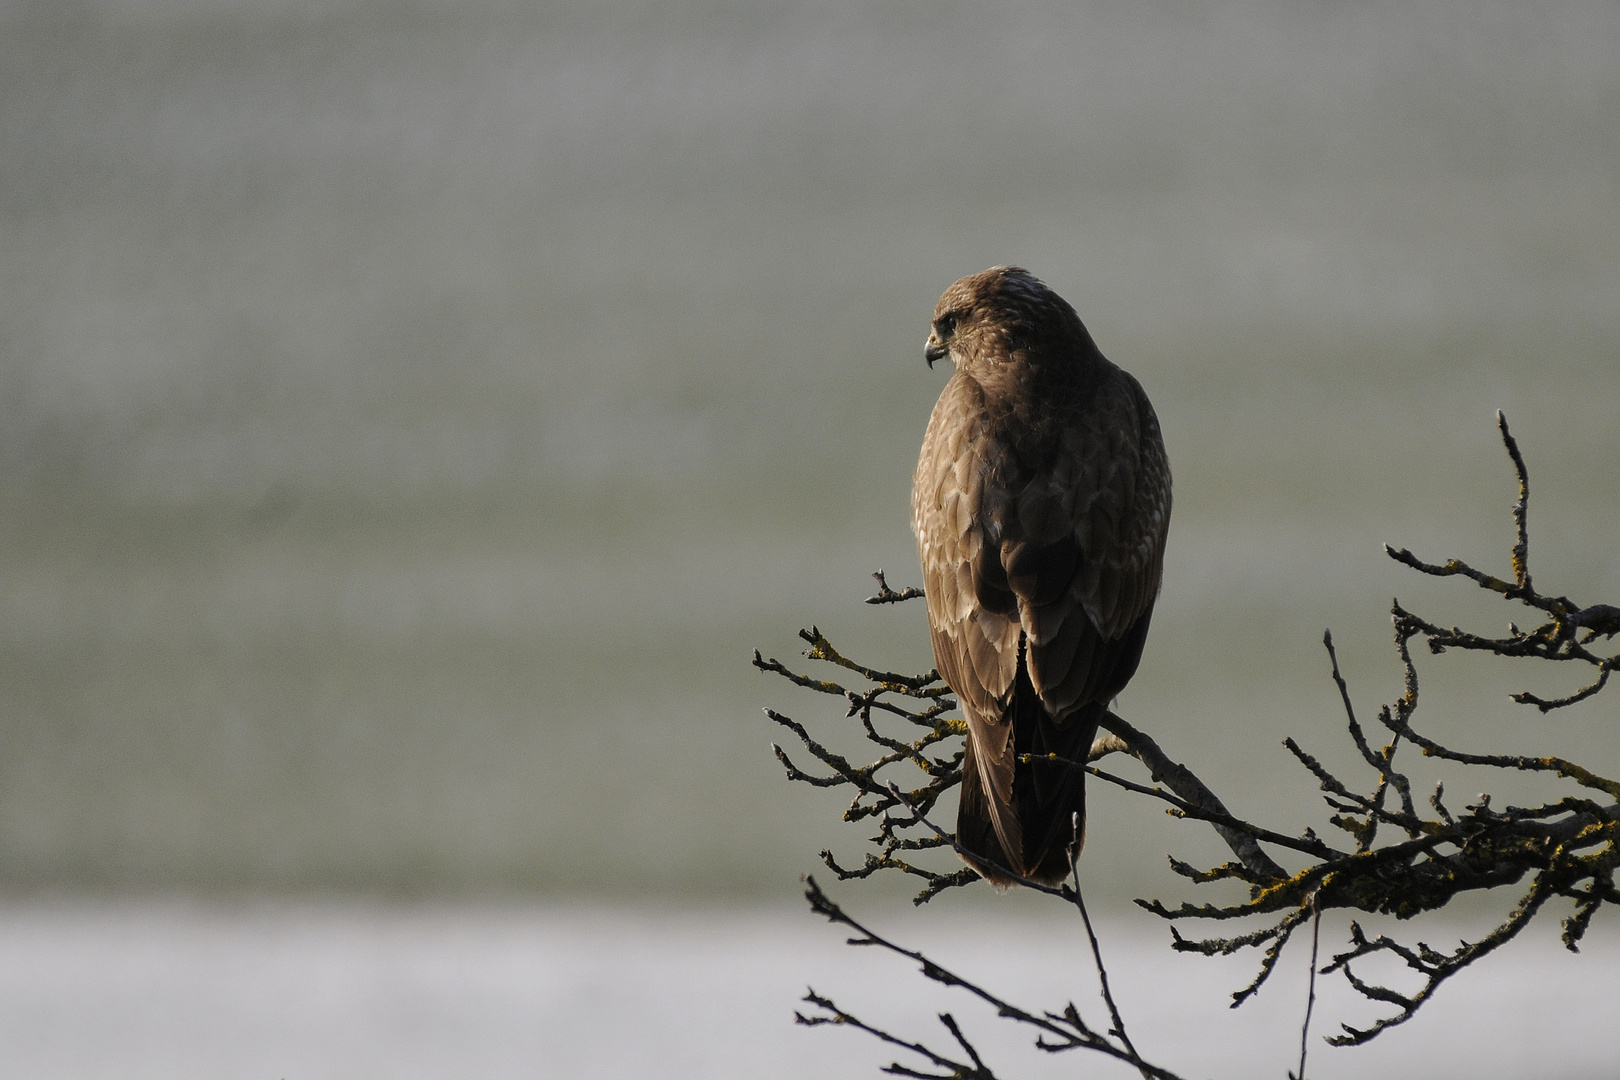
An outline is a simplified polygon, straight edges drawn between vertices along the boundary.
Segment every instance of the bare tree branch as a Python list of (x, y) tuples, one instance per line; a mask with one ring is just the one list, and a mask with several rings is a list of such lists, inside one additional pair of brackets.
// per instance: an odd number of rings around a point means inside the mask
[[(1038, 1047), (1051, 1053), (1081, 1048), (1104, 1054), (1136, 1067), (1149, 1080), (1181, 1080), (1174, 1073), (1144, 1061), (1126, 1043), (1088, 1027), (1071, 1001), (1061, 1013), (1031, 1011), (1017, 1005), (942, 966), (921, 953), (903, 947), (879, 935), (847, 914), (820, 889), (813, 877), (805, 877), (806, 898), (814, 912), (837, 924), (851, 928), (858, 936), (847, 939), (849, 945), (877, 947), (917, 962), (924, 977), (946, 986), (961, 989), (995, 1009), (998, 1016), (1036, 1030)], [(956, 1061), (918, 1044), (911, 1043), (854, 1020), (827, 999), (817, 998), (811, 1002), (835, 1015), (824, 1018), (799, 1018), (799, 1023), (846, 1023), (928, 1058), (937, 1067), (959, 1070), (938, 1075), (949, 1077), (994, 1078), (975, 1051), (968, 1046), (954, 1020), (940, 1019), (969, 1053), (971, 1062)], [(903, 1071), (892, 1065), (887, 1071), (906, 1076), (931, 1075)]]
[[(1291, 737), (1283, 745), (1321, 787), (1330, 825), (1349, 835), (1347, 849), (1325, 842), (1309, 827), (1295, 835), (1240, 819), (1190, 768), (1171, 759), (1153, 739), (1109, 711), (1085, 762), (1045, 758), (1167, 805), (1173, 815), (1208, 822), (1237, 859), (1205, 870), (1171, 858), (1171, 869), (1197, 884), (1236, 880), (1248, 887), (1247, 897), (1223, 904), (1136, 902), (1169, 922), (1175, 950), (1221, 956), (1253, 947), (1262, 951), (1255, 978), (1232, 995), (1234, 1007), (1259, 992), (1296, 929), (1311, 920), (1311, 964), (1298, 1077), (1303, 1080), (1323, 912), (1339, 908), (1414, 918), (1469, 892), (1529, 882), (1516, 906), (1479, 939), (1445, 951), (1367, 933), (1349, 921), (1349, 946), (1319, 973), (1340, 972), (1359, 995), (1394, 1010), (1364, 1028), (1342, 1025), (1332, 1044), (1360, 1044), (1412, 1018), (1445, 981), (1513, 939), (1556, 897), (1570, 901), (1574, 910), (1563, 922), (1563, 943), (1574, 952), (1601, 906), (1620, 903), (1614, 877), (1620, 858), (1620, 782), (1566, 758), (1486, 753), (1452, 748), (1418, 728), (1419, 674), (1408, 643), (1421, 636), (1435, 655), (1457, 647), (1497, 656), (1589, 665), (1593, 680), (1563, 697), (1544, 698), (1525, 691), (1510, 696), (1546, 714), (1603, 692), (1620, 658), (1589, 647), (1620, 632), (1620, 608), (1538, 592), (1530, 572), (1528, 469), (1503, 416), (1497, 424), (1518, 479), (1509, 577), (1496, 576), (1457, 560), (1427, 564), (1404, 549), (1385, 548), (1393, 559), (1427, 576), (1463, 578), (1538, 613), (1538, 626), (1496, 638), (1434, 623), (1392, 603), (1393, 640), (1404, 678), (1400, 695), (1375, 713), (1390, 742), (1376, 747), (1360, 722), (1330, 632), (1322, 637), (1349, 741), (1372, 776), (1365, 786), (1340, 776)], [(860, 689), (810, 677), (754, 653), (754, 666), (840, 702), (846, 719), (859, 717), (859, 737), (881, 752), (868, 764), (857, 765), (786, 715), (766, 710), (826, 772), (807, 772), (773, 746), (790, 780), (853, 792), (844, 820), (877, 822), (861, 865), (848, 870), (827, 850), (821, 858), (843, 880), (892, 871), (923, 881), (916, 903), (980, 879), (971, 868), (929, 868), (925, 857), (940, 848), (1077, 907), (1087, 930), (1112, 1026), (1103, 1034), (1085, 1025), (1074, 1006), (1045, 1013), (1019, 1008), (854, 923), (809, 883), (812, 907), (864, 935), (855, 944), (878, 945), (919, 962), (928, 978), (968, 990), (1012, 1021), (1037, 1027), (1037, 1047), (1052, 1052), (1085, 1047), (1130, 1063), (1151, 1078), (1172, 1075), (1140, 1060), (1116, 1006), (1078, 884), (1050, 887), (978, 860), (929, 818), (941, 798), (961, 781), (963, 722), (949, 715), (957, 704), (935, 671), (909, 676), (850, 661), (816, 628), (801, 632), (810, 661), (830, 663), (866, 681)], [(1409, 766), (1430, 758), (1478, 769), (1531, 774), (1576, 786), (1550, 792), (1538, 806), (1493, 808), (1488, 793), (1459, 812), (1446, 807), (1440, 782), (1420, 811)], [(922, 1077), (994, 1077), (953, 1018), (940, 1016), (957, 1049), (945, 1052), (894, 1037), (849, 1015), (815, 994), (805, 998), (826, 1014), (803, 1022), (853, 1025), (920, 1056), (933, 1073), (894, 1063), (891, 1074)], [(1423, 982), (1413, 993), (1362, 979), (1353, 965), (1374, 953), (1395, 957)], [(1224, 921), (1259, 917), (1266, 923), (1228, 936), (1188, 939), (1177, 928), (1185, 919)], [(1113, 752), (1132, 756), (1146, 768), (1151, 785), (1103, 771), (1092, 763)], [(892, 604), (921, 594), (891, 589), (879, 571), (877, 603)], [(1306, 861), (1298, 871), (1285, 870), (1264, 848)], [(879, 725), (903, 725), (898, 736)], [(921, 777), (901, 785), (912, 769)]]

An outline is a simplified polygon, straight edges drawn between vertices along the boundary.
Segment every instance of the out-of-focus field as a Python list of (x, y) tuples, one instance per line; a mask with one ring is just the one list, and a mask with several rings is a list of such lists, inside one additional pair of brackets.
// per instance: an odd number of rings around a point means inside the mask
[[(843, 845), (835, 796), (788, 788), (770, 755), (766, 703), (830, 730), (837, 716), (749, 669), (750, 648), (788, 658), (812, 621), (848, 651), (903, 670), (930, 666), (921, 610), (865, 608), (871, 569), (916, 583), (907, 505), (911, 464), (942, 375), (920, 362), (928, 312), (953, 278), (998, 262), (1024, 263), (1074, 302), (1106, 353), (1140, 377), (1158, 407), (1175, 469), (1177, 500), (1163, 594), (1144, 666), (1120, 707), (1246, 813), (1292, 829), (1317, 812), (1314, 785), (1278, 745), (1290, 733), (1337, 765), (1351, 761), (1318, 639), (1331, 624), (1364, 716), (1399, 691), (1386, 625), (1391, 595), (1443, 622), (1498, 628), (1511, 613), (1389, 564), (1383, 541), (1505, 570), (1512, 480), (1492, 411), (1506, 409), (1531, 466), (1537, 584), (1588, 601), (1620, 602), (1620, 125), (1620, 10), (1610, 3), (1218, 4), (460, 6), (198, 3), (0, 4), (0, 882), (14, 890), (783, 895), (824, 844)], [(1509, 704), (1508, 691), (1569, 692), (1574, 675), (1425, 657), (1423, 724), (1469, 748), (1563, 753), (1617, 769), (1614, 692), (1547, 720)], [(1087, 855), (1116, 896), (1179, 890), (1160, 853), (1218, 857), (1212, 842), (1119, 795), (1096, 795)]]
[[(114, 902), (43, 907), (8, 905), (0, 919), (0, 1036), (9, 1050), (0, 1073), (34, 1080), (164, 1080), (176, 1076), (258, 1075), (330, 1080), (426, 1080), (443, 1077), (562, 1078), (874, 1077), (893, 1060), (922, 1070), (924, 1060), (851, 1029), (801, 1028), (791, 1022), (808, 985), (865, 1021), (960, 1058), (936, 1015), (949, 1010), (997, 1076), (1121, 1078), (1138, 1074), (1095, 1053), (1040, 1053), (1027, 1034), (963, 992), (931, 984), (899, 957), (841, 945), (846, 933), (802, 912), (772, 908), (696, 909), (306, 903), (230, 906)], [(1620, 1041), (1611, 1017), (1620, 986), (1620, 939), (1595, 931), (1579, 957), (1563, 951), (1548, 925), (1443, 988), (1417, 1019), (1364, 1047), (1339, 1050), (1312, 1038), (1306, 1074), (1328, 1080), (1368, 1077), (1577, 1080), (1610, 1074)], [(1098, 923), (1112, 989), (1135, 1045), (1148, 1060), (1188, 1077), (1280, 1077), (1297, 1068), (1305, 989), (1304, 955), (1284, 961), (1260, 995), (1232, 1012), (1226, 995), (1252, 978), (1254, 957), (1209, 958), (1172, 953), (1149, 915)], [(1073, 915), (1025, 911), (986, 936), (983, 914), (940, 913), (920, 923), (899, 912), (861, 911), (873, 926), (1025, 1008), (1076, 1006), (1099, 1029), (1106, 1022), (1085, 940)], [(1379, 1014), (1337, 978), (1320, 980), (1312, 1036), (1332, 1035), (1341, 1021), (1364, 1025)]]

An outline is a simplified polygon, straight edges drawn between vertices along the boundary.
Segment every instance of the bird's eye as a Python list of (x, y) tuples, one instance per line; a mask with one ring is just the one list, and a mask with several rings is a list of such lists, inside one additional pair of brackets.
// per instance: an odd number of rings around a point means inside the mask
[(936, 336), (942, 340), (948, 338), (954, 330), (958, 316), (952, 313), (946, 313), (934, 321), (934, 329)]

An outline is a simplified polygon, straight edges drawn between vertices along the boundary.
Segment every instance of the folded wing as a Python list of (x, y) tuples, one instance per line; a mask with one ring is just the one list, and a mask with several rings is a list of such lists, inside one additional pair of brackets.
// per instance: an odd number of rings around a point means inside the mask
[[(1022, 874), (1052, 842), (1061, 821), (1022, 820), (1064, 795), (1060, 770), (1040, 770), (1015, 793), (1017, 729), (1034, 732), (1038, 720), (1043, 751), (1091, 737), (1070, 725), (1093, 726), (1101, 710), (1134, 674), (1161, 579), (1164, 541), (1170, 508), (1169, 474), (1156, 418), (1136, 379), (1103, 360), (1103, 377), (1087, 400), (1065, 410), (1058, 402), (1013, 438), (998, 428), (979, 386), (962, 371), (954, 375), (934, 410), (914, 481), (913, 507), (936, 663), (963, 706), (970, 733), (963, 792), (964, 807), (982, 802), (1005, 866)], [(963, 844), (994, 859), (964, 834)]]

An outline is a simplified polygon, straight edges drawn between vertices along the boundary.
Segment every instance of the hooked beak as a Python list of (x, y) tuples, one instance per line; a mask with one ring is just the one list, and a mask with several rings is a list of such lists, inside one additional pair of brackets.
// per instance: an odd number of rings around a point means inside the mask
[(936, 335), (930, 334), (925, 345), (924, 355), (927, 365), (932, 368), (935, 362), (945, 358), (948, 352), (946, 346), (940, 342)]

